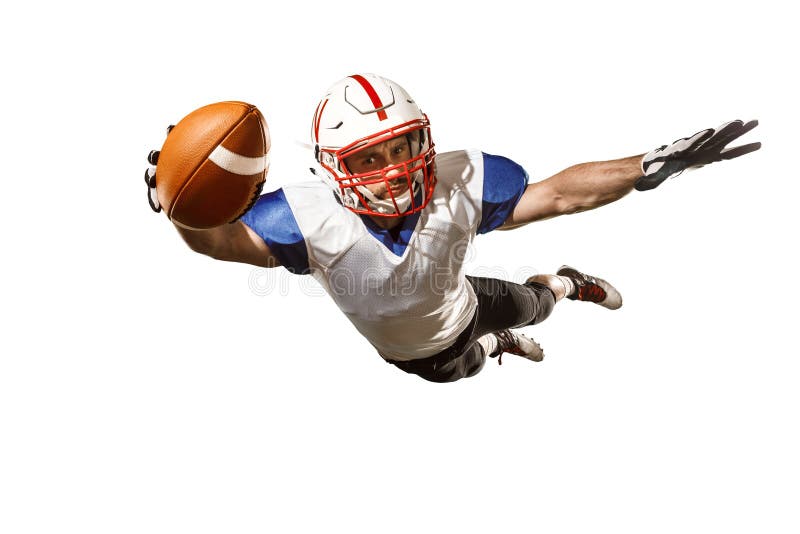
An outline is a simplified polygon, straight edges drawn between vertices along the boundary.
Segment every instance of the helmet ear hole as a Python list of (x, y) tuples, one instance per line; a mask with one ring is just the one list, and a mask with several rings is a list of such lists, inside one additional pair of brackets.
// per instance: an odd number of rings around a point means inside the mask
[(336, 159), (333, 155), (326, 151), (321, 151), (318, 157), (318, 161), (323, 164), (329, 167), (337, 168), (339, 167), (336, 161)]
[(320, 151), (319, 144), (315, 144), (314, 149), (314, 157), (317, 162), (320, 162)]

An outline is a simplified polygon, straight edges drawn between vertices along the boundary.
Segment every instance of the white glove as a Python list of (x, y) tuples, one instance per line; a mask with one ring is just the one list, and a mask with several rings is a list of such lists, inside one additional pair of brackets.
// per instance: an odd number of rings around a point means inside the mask
[(699, 168), (706, 164), (718, 161), (732, 159), (759, 149), (762, 143), (757, 142), (730, 148), (725, 148), (729, 143), (756, 127), (759, 121), (755, 120), (744, 123), (740, 120), (734, 120), (714, 129), (703, 130), (690, 137), (677, 140), (669, 145), (664, 145), (646, 154), (641, 163), (643, 175), (635, 183), (635, 188), (640, 191), (653, 189), (667, 179), (678, 175), (687, 169)]

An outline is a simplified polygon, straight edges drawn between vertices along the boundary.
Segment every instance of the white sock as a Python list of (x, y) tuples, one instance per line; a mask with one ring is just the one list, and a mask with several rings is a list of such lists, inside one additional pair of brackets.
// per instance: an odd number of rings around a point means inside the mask
[(571, 278), (563, 276), (554, 275), (562, 284), (564, 287), (566, 292), (565, 296), (569, 296), (573, 294), (576, 290), (575, 284)]
[(491, 356), (497, 351), (499, 346), (499, 342), (497, 338), (494, 334), (486, 334), (478, 339), (476, 342), (482, 347), (485, 356)]

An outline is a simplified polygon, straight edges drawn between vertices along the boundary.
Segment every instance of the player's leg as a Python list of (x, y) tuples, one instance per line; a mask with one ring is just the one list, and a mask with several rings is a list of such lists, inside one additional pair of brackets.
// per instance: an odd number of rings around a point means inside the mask
[(455, 352), (451, 350), (449, 356), (437, 355), (432, 359), (414, 360), (406, 362), (393, 362), (396, 366), (409, 373), (415, 374), (429, 381), (436, 382), (450, 382), (473, 376), (483, 368), (487, 357), (499, 357), (506, 351), (536, 361), (541, 361), (544, 355), (540, 346), (534, 341), (521, 334), (506, 330), (500, 332), (492, 333), (481, 337)]
[[(545, 283), (531, 279), (523, 285), (499, 279), (467, 276), (467, 279), (472, 286), (478, 301), (473, 339), (477, 339), (486, 334), (527, 325), (537, 324), (548, 317), (559, 299), (556, 291)], [(562, 288), (561, 299), (565, 295)]]
[[(523, 285), (493, 278), (467, 277), (475, 292), (478, 299), (476, 314), (470, 327), (462, 333), (452, 346), (439, 354), (423, 359), (392, 363), (399, 368), (433, 382), (450, 382), (475, 375), (484, 367), (486, 357), (498, 356), (504, 352), (510, 352), (538, 362), (544, 357), (541, 348), (531, 339), (509, 329), (539, 323), (549, 316), (556, 302), (566, 297), (577, 300), (587, 300), (609, 307), (622, 305), (619, 293), (607, 282), (584, 274), (570, 268), (562, 267), (558, 275), (539, 275), (532, 277)], [(602, 295), (599, 289), (591, 289), (602, 284)]]
[(494, 357), (506, 352), (522, 356), (533, 361), (541, 361), (544, 353), (535, 341), (510, 329), (539, 323), (549, 316), (557, 302), (564, 298), (593, 302), (610, 309), (618, 309), (622, 304), (622, 298), (618, 291), (605, 280), (582, 273), (571, 267), (563, 266), (556, 275), (543, 274), (530, 277), (523, 285), (491, 278), (467, 277), (479, 299), (472, 339), (480, 344), (486, 356)]
[(462, 332), (451, 346), (441, 352), (429, 357), (404, 361), (386, 360), (407, 373), (414, 374), (433, 382), (451, 382), (459, 379), (477, 374), (483, 366), (485, 361), (485, 356), (480, 346), (474, 342), (472, 335), (475, 320), (474, 316), (472, 321), (468, 327)]
[(461, 352), (458, 356), (443, 363), (436, 363), (432, 365), (423, 365), (415, 366), (411, 369), (406, 369), (401, 365), (397, 366), (411, 373), (416, 374), (426, 380), (439, 383), (452, 382), (464, 378), (473, 376), (479, 372), (483, 368), (486, 358), (482, 348), (478, 343), (473, 343)]
[(518, 284), (496, 279), (471, 277), (467, 276), (478, 298), (478, 305), (472, 323), (449, 348), (431, 357), (408, 361), (391, 361), (398, 368), (433, 382), (450, 382), (475, 375), (483, 368), (487, 356), (491, 357), (498, 356), (504, 352), (511, 352), (535, 361), (541, 361), (543, 354), (540, 347), (533, 340), (507, 329), (513, 327), (542, 322), (551, 312), (556, 300), (554, 292), (541, 282)]
[(532, 276), (523, 285), (499, 279), (466, 276), (472, 286), (478, 299), (477, 319), (474, 332), (477, 337), (493, 332), (529, 325), (537, 324), (548, 317), (556, 303), (565, 297), (574, 300), (593, 302), (609, 309), (618, 309), (622, 304), (622, 298), (618, 291), (609, 283), (602, 279), (588, 275), (568, 266), (562, 266), (556, 275), (546, 274)]

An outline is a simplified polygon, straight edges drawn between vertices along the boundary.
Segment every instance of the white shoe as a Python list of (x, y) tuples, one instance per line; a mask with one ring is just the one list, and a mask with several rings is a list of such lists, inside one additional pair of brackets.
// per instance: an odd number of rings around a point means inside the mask
[(567, 277), (571, 279), (575, 285), (575, 292), (571, 295), (567, 295), (568, 299), (593, 302), (612, 310), (619, 309), (622, 305), (622, 299), (621, 295), (614, 286), (602, 279), (585, 274), (571, 267), (564, 265), (557, 272), (558, 275)]
[[(493, 333), (498, 341), (498, 346), (497, 353), (488, 355), (492, 357), (502, 356), (502, 353), (509, 353), (521, 356), (532, 361), (539, 362), (543, 360), (544, 354), (542, 349), (539, 344), (532, 339), (526, 336), (508, 329)], [(497, 363), (503, 363), (500, 358)]]

